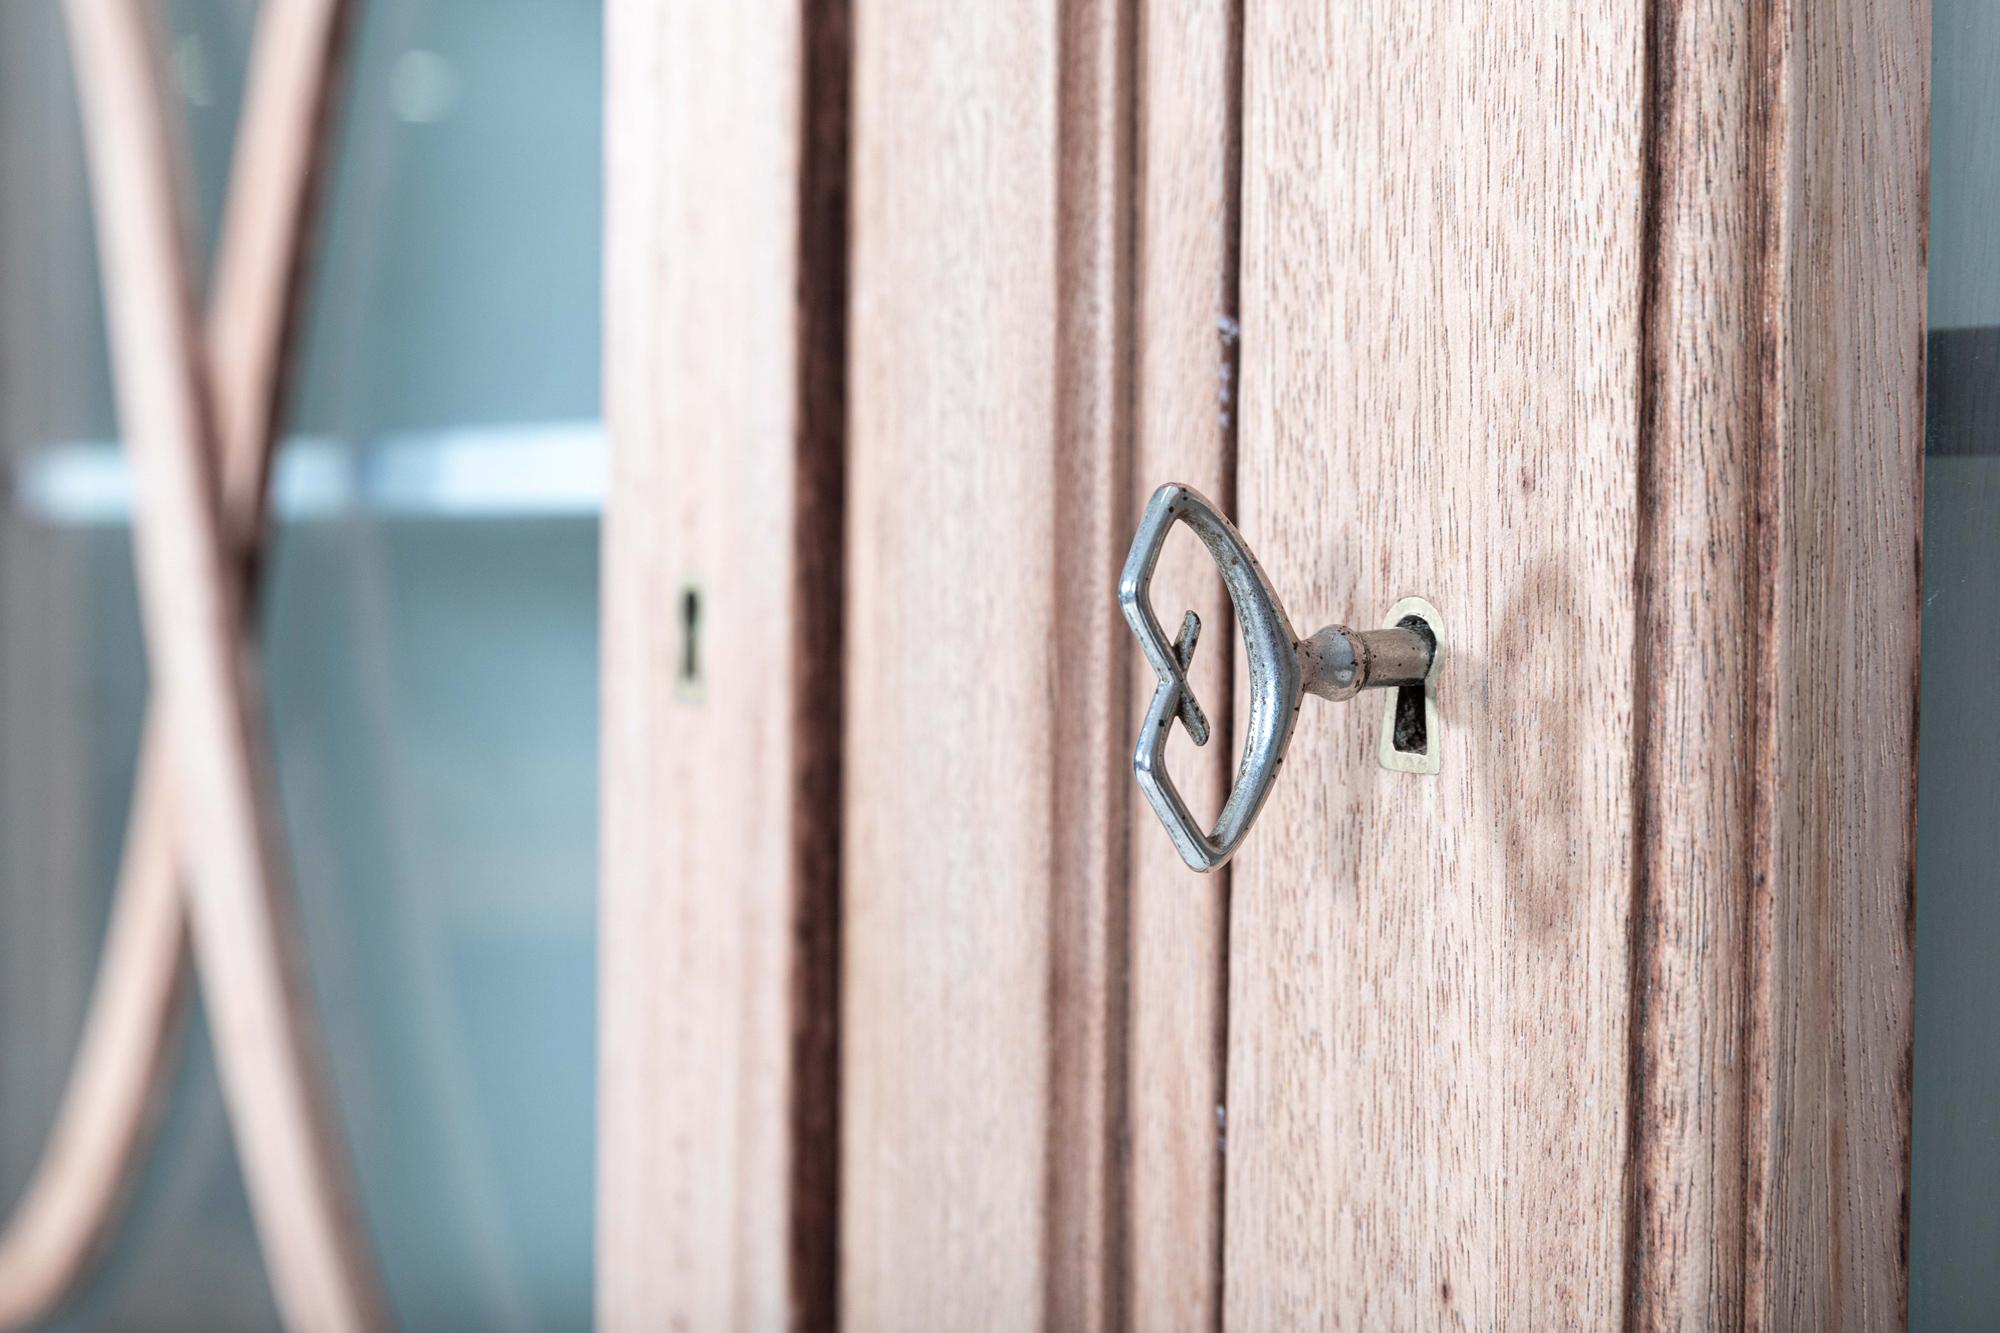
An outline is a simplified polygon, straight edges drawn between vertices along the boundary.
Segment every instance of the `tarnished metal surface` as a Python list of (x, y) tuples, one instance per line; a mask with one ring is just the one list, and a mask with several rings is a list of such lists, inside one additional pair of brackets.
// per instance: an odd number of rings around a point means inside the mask
[[(1240, 533), (1203, 495), (1189, 487), (1171, 482), (1155, 491), (1142, 517), (1120, 579), (1119, 605), (1160, 681), (1134, 750), (1133, 765), (1140, 786), (1188, 866), (1203, 873), (1229, 861), (1261, 810), (1290, 743), (1302, 697), (1308, 691), (1331, 700), (1344, 700), (1364, 689), (1417, 684), (1433, 673), (1435, 640), (1426, 623), (1402, 624), (1364, 632), (1331, 625), (1302, 642), (1298, 639), (1278, 597)], [(1211, 831), (1204, 833), (1187, 808), (1165, 766), (1165, 750), (1172, 721), (1178, 717), (1197, 746), (1207, 743), (1209, 723), (1186, 677), (1201, 630), (1198, 615), (1188, 610), (1177, 637), (1169, 642), (1151, 605), (1150, 584), (1161, 551), (1176, 521), (1186, 523), (1201, 540), (1220, 570), (1244, 638), (1249, 676), (1249, 702), (1243, 751), (1234, 785)]]
[(1432, 641), (1427, 629), (1399, 625), (1379, 630), (1355, 631), (1339, 625), (1324, 627), (1299, 645), (1305, 691), (1334, 702), (1349, 699), (1362, 690), (1421, 683), (1431, 663)]
[[(1139, 784), (1189, 866), (1203, 872), (1224, 864), (1235, 851), (1263, 805), (1293, 731), (1302, 691), (1303, 675), (1294, 630), (1254, 556), (1232, 524), (1193, 488), (1171, 483), (1161, 487), (1149, 501), (1121, 576), (1119, 598), (1123, 612), (1160, 681), (1132, 759)], [(1243, 634), (1249, 666), (1249, 706), (1244, 729), (1246, 739), (1237, 777), (1212, 832), (1204, 834), (1189, 812), (1164, 764), (1170, 722), (1185, 711), (1204, 719), (1185, 675), (1200, 627), (1197, 615), (1187, 612), (1178, 644), (1168, 642), (1151, 606), (1150, 583), (1161, 549), (1175, 522), (1185, 522), (1202, 541), (1221, 572)], [(1198, 744), (1205, 743), (1208, 729), (1204, 720), (1188, 731)]]

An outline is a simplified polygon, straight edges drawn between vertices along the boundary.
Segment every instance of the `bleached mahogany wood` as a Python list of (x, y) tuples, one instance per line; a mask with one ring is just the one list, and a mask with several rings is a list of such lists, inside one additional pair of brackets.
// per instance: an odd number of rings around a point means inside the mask
[(1435, 15), (1325, 31), (1315, 16), (1256, 6), (1249, 23), (1244, 461), (1242, 523), (1274, 569), (1306, 567), (1341, 597), (1428, 591), (1451, 627), (1445, 771), (1432, 791), (1323, 761), (1303, 723), (1287, 787), (1238, 865), (1232, 968), (1228, 1304), (1231, 1321), (1253, 1327), (1310, 1319), (1673, 1327), (1895, 1327), (1904, 1317), (1916, 610), (1922, 393), (1925, 16), (1916, 5), (1836, 0), (1763, 14), (1714, 3), (1613, 10), (1523, 13), (1497, 42)]
[(1751, 893), (1760, 854), (1758, 791), (1769, 730), (1766, 470), (1764, 308), (1768, 243), (1769, 23), (1726, 2), (1658, 7), (1652, 18), (1653, 62), (1646, 99), (1651, 147), (1644, 205), (1648, 231), (1640, 312), (1644, 348), (1639, 389), (1643, 450), (1639, 463), (1637, 718), (1633, 979), (1631, 1323), (1653, 1329), (1732, 1326), (1744, 1316), (1746, 1029)]
[(834, 1319), (841, 587), (846, 83), (845, 7), (838, 4), (657, 5), (650, 0), (615, 0), (607, 12), (606, 390), (613, 465), (605, 521), (598, 1314), (607, 1329), (829, 1327)]
[(1679, 6), (1657, 16), (1644, 371), (1648, 455), (1642, 466), (1640, 807), (1635, 984), (1633, 1314), (1643, 1327), (1893, 1327), (1904, 1321), (1914, 777), (1928, 22), (1922, 6), (1836, 0), (1776, 22), (1721, 4)]
[[(155, 710), (145, 730), (119, 883), (77, 1060), (43, 1159), (0, 1241), (0, 1326), (17, 1327), (40, 1320), (73, 1285), (113, 1219), (141, 1157), (153, 1103), (165, 1073), (187, 956), (175, 822), (169, 807), (173, 776), (162, 716)], [(206, 336), (208, 387), (218, 406), (225, 521), (245, 563), (256, 543), (268, 456), (276, 433), (280, 382), (299, 294), (305, 235), (327, 135), (325, 121), (349, 5), (346, 0), (292, 0), (265, 7), (257, 28)]]
[(1766, 347), (1760, 342), (1770, 281), (1771, 31), (1761, 14), (1735, 23), (1731, 6), (1694, 4), (1659, 10), (1654, 20), (1655, 63), (1646, 98), (1651, 129), (1641, 411), (1646, 450), (1640, 462), (1639, 658), (1634, 960), (1632, 1313), (1645, 1328), (1725, 1326), (1742, 1320), (1744, 1296), (1748, 994), (1752, 890), (1766, 847), (1770, 686)]
[(1133, 7), (1121, 0), (1070, 0), (1057, 6), (1056, 153), (1056, 297), (1052, 495), (1051, 734), (1044, 742), (1052, 766), (1047, 836), (1022, 850), (1047, 848), (1049, 1067), (1043, 1321), (1048, 1328), (1111, 1331), (1125, 1326), (1127, 1057), (1130, 881), (1126, 839), (1130, 786), (1101, 774), (1123, 774), (1130, 743), (1126, 713), (1127, 639), (1101, 597), (1122, 564), (1131, 529), (1132, 162)]
[(1128, 317), (1130, 32), (1122, 5), (943, 6), (888, 0), (860, 12), (856, 35), (849, 516), (849, 651), (844, 852), (841, 1315), (851, 1328), (1094, 1328), (1120, 1325), (1124, 1209), (1117, 1147), (1125, 1082), (1126, 641), (1108, 600), (1130, 530)]
[(225, 1096), (277, 1302), (289, 1325), (307, 1330), (380, 1327), (384, 1313), (353, 1202), (307, 996), (263, 753), (254, 653), (243, 631), (243, 597), (224, 530), (184, 240), (174, 151), (152, 11), (123, 0), (68, 0), (67, 14), (85, 125), (119, 406), (142, 500), (134, 518), (143, 617), (178, 782), (172, 804), (187, 861), (193, 945), (211, 1016)]
[(1404, 595), (1422, 595), (1441, 609), (1451, 649), (1440, 685), (1442, 773), (1424, 778), (1378, 768), (1379, 703), (1306, 710), (1263, 822), (1236, 861), (1231, 914), (1225, 1312), (1231, 1327), (1606, 1327), (1624, 1313), (1634, 622), (1644, 6), (1628, 0), (1486, 7), (1301, 5), (1252, 0), (1245, 14), (1242, 422), (1238, 522), (1301, 624), (1371, 622)]
[(1769, 711), (1752, 922), (1745, 1323), (1754, 1328), (1898, 1327), (1907, 1316), (1907, 1210), (1912, 1021), (1915, 774), (1928, 163), (1929, 7), (1918, 0), (1823, 0), (1784, 8), (1772, 37), (1769, 256), (1765, 510), (1769, 524), (1765, 635)]
[[(1134, 512), (1162, 481), (1186, 481), (1233, 513), (1240, 53), (1240, 7), (1232, 0), (1147, 0), (1138, 7), (1135, 174)], [(1223, 1085), (1228, 869), (1201, 878), (1188, 871), (1145, 803), (1129, 804), (1131, 879), (1129, 915), (1129, 1254), (1126, 1283), (1130, 1327), (1149, 1330), (1215, 1328), (1220, 1316)], [(1181, 533), (1163, 554), (1153, 582), (1160, 614), (1177, 624), (1182, 606), (1197, 610), (1207, 630), (1190, 675), (1214, 733), (1206, 750), (1196, 750), (1177, 729), (1168, 763), (1192, 809), (1206, 816), (1220, 808), (1234, 769), (1229, 686), (1236, 630), (1213, 561), (1192, 537)], [(1128, 697), (1146, 700), (1156, 687), (1150, 669), (1134, 655)], [(1126, 765), (1112, 768), (1110, 780), (1125, 781)], [(1127, 747), (1137, 723), (1126, 717)]]

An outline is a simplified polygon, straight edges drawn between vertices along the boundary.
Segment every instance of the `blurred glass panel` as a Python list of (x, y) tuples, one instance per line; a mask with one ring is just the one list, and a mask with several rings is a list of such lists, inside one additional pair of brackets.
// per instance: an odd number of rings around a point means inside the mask
[(344, 138), (328, 219), (298, 413), (301, 430), (363, 442), (387, 432), (486, 423), (552, 422), (598, 417), (601, 58), (601, 3), (589, 0), (363, 0), (358, 59), (346, 106)]
[(2000, 1050), (1993, 1040), (1991, 1016), (2000, 991), (2000, 695), (1992, 687), (2000, 657), (2000, 252), (1993, 229), (2000, 193), (2000, 9), (1985, 0), (1936, 0), (1933, 11), (1930, 257), (1916, 912), (1916, 986), (1910, 1253), (1910, 1316), (1913, 1329), (2000, 1328)]
[(371, 1229), (399, 1316), (412, 1327), (585, 1328), (590, 1323), (594, 1118), (597, 521), (602, 482), (599, 382), (601, 6), (581, 0), (433, 0), (364, 4), (300, 372), (292, 463), (282, 474), (266, 628), (280, 781), (335, 1076)]
[[(363, 0), (299, 369), (292, 432), (280, 454), (263, 634), (279, 787), (319, 1008), (367, 1222), (399, 1321), (409, 1327), (584, 1328), (590, 1324), (594, 1120), (596, 519), (604, 477), (598, 406), (600, 7), (585, 0)], [(12, 1205), (38, 1157), (73, 1055), (119, 855), (146, 686), (128, 542), (129, 482), (116, 442), (76, 114), (57, 0), (10, 0), (0, 7), (0, 758), (0, 1201)], [(197, 1019), (130, 1221), (59, 1327), (267, 1328), (275, 1323), (206, 1042)], [(207, 246), (213, 245), (256, 13), (247, 0), (174, 0), (172, 50)]]
[[(0, 490), (0, 1205), (11, 1210), (38, 1162), (76, 1049), (117, 869), (146, 688), (128, 529), (121, 522), (86, 526), (52, 522), (25, 501), (22, 474), (52, 445), (116, 437), (75, 94), (57, 0), (11, 0), (0, 8), (0, 465), (7, 483)], [(278, 1317), (260, 1264), (198, 1000), (159, 1124), (158, 1149), (146, 1162), (127, 1218), (87, 1286), (50, 1323), (60, 1329), (265, 1329)], [(206, 51), (215, 70), (189, 126), (207, 214), (219, 203), (217, 150), (206, 142), (233, 128), (252, 14), (243, 4), (176, 5), (172, 14), (182, 61)]]

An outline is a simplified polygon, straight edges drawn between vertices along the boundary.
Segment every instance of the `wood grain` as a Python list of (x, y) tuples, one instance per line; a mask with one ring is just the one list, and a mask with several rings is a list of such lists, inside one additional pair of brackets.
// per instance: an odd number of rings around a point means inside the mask
[(604, 530), (603, 825), (600, 968), (598, 1319), (608, 1329), (830, 1327), (835, 1315), (841, 649), (841, 514), (845, 291), (846, 16), (842, 4), (678, 6), (621, 0), (607, 10), (607, 399), (613, 466)]
[(1429, 789), (1366, 770), (1364, 718), (1306, 720), (1267, 825), (1238, 861), (1231, 964), (1228, 1306), (1231, 1323), (1609, 1323), (1651, 1327), (1890, 1327), (1904, 1319), (1916, 609), (1922, 385), (1925, 18), (1915, 6), (1834, 0), (1749, 15), (1722, 3), (1524, 13), (1500, 36), (1450, 17), (1251, 10), (1247, 28), (1244, 529), (1276, 575), (1306, 580), (1318, 613), (1359, 616), (1404, 590), (1438, 601), (1451, 631), (1445, 772)]
[[(0, 1240), (0, 1326), (23, 1326), (43, 1318), (75, 1283), (113, 1222), (141, 1158), (165, 1071), (187, 966), (186, 916), (180, 881), (181, 856), (171, 804), (174, 776), (163, 717), (156, 708), (145, 729), (119, 882), (78, 1055), (43, 1160)], [(310, 228), (329, 136), (326, 128), (351, 6), (346, 0), (298, 0), (267, 7), (258, 24), (217, 265), (217, 292), (206, 327), (206, 382), (217, 407), (225, 527), (238, 552), (239, 581), (247, 591), (261, 522), (267, 472), (281, 414), (283, 377), (301, 296)]]
[(1644, 12), (1639, 3), (1519, 5), (1501, 12), (1418, 6), (1253, 3), (1246, 8), (1240, 524), (1300, 625), (1374, 623), (1401, 595), (1424, 595), (1443, 612), (1450, 650), (1439, 688), (1443, 772), (1433, 778), (1384, 772), (1375, 761), (1381, 702), (1308, 707), (1262, 823), (1237, 859), (1231, 912), (1225, 1302), (1231, 1327), (1607, 1326), (1624, 1312), (1635, 565)]
[(1641, 674), (1649, 724), (1642, 745), (1635, 1105), (1633, 1321), (1647, 1326), (1894, 1327), (1905, 1320), (1917, 600), (1920, 499), (1928, 18), (1920, 7), (1856, 1), (1737, 22), (1730, 6), (1670, 6), (1656, 15), (1647, 337), (1647, 444)]
[(1124, 1120), (1126, 644), (1109, 607), (1128, 532), (1130, 17), (1115, 2), (943, 7), (887, 0), (861, 12), (856, 32), (846, 827), (843, 1020), (842, 1317), (853, 1328), (1111, 1327), (1121, 1323), (1124, 1210), (1117, 1136)]
[(1634, 1191), (1630, 1221), (1630, 1323), (1652, 1329), (1737, 1326), (1743, 1315), (1748, 994), (1752, 894), (1762, 848), (1760, 794), (1769, 729), (1767, 441), (1764, 324), (1769, 252), (1770, 23), (1724, 3), (1655, 5), (1649, 34), (1646, 270), (1640, 297), (1644, 349), (1640, 402), (1637, 707), (1632, 1078)]
[[(1233, 513), (1240, 110), (1240, 6), (1233, 0), (1147, 0), (1138, 6), (1135, 173), (1134, 511), (1166, 480), (1187, 482)], [(1202, 878), (1187, 870), (1147, 805), (1130, 801), (1129, 1257), (1126, 1281), (1130, 1326), (1149, 1330), (1214, 1328), (1221, 1314), (1223, 1084), (1228, 923), (1228, 868)], [(1154, 583), (1162, 615), (1177, 624), (1182, 606), (1197, 610), (1208, 633), (1190, 676), (1212, 724), (1211, 744), (1199, 752), (1177, 729), (1168, 764), (1193, 810), (1219, 812), (1234, 770), (1230, 688), (1234, 634), (1229, 604), (1213, 564), (1198, 542), (1181, 533), (1163, 554)], [(1156, 687), (1151, 670), (1134, 654), (1128, 688), (1134, 712)], [(1129, 764), (1120, 764), (1108, 780), (1126, 781)]]
[(1763, 835), (1753, 906), (1748, 1119), (1746, 1326), (1881, 1329), (1906, 1320), (1916, 733), (1928, 161), (1929, 7), (1911, 0), (1823, 0), (1782, 9), (1772, 51), (1773, 132), (1767, 424), (1769, 544), (1769, 730)]
[(192, 297), (173, 142), (153, 13), (120, 0), (68, 0), (67, 13), (83, 108), (119, 409), (142, 502), (134, 518), (142, 613), (179, 785), (171, 803), (187, 862), (194, 947), (215, 1034), (224, 1091), (279, 1309), (293, 1328), (346, 1329), (379, 1327), (385, 1316), (353, 1200), (303, 976), (297, 933), (263, 749), (254, 654), (244, 632), (243, 596), (225, 529)]

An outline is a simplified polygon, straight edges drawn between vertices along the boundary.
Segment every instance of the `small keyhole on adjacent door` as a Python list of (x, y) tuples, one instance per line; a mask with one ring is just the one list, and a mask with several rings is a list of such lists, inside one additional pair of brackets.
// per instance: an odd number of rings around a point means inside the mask
[(677, 675), (677, 692), (685, 699), (700, 699), (703, 689), (701, 659), (701, 591), (697, 585), (691, 583), (683, 586), (679, 597), (680, 653)]

